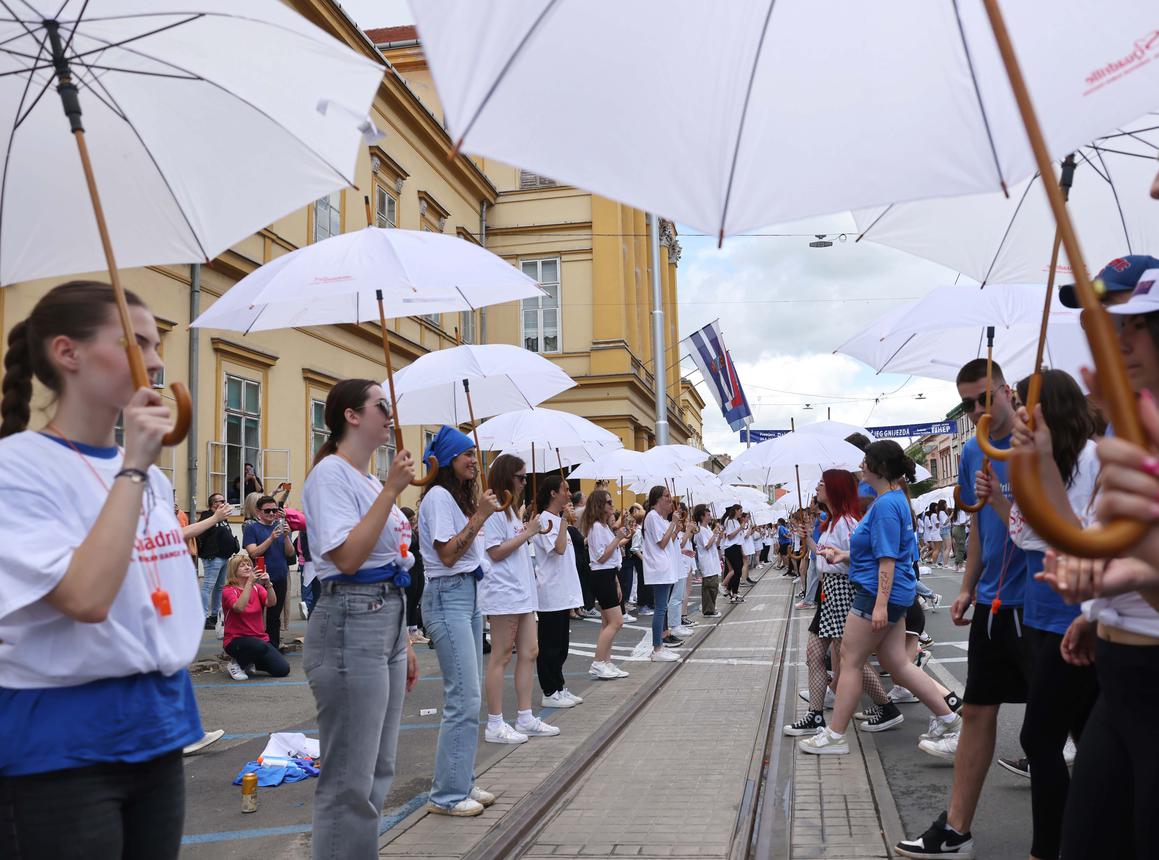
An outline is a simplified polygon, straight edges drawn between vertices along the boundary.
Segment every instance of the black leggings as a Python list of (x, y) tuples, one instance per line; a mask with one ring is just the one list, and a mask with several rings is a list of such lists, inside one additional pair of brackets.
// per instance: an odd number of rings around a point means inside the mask
[(248, 671), (247, 667), (255, 668), (274, 677), (286, 677), (291, 671), (286, 657), (269, 643), (255, 637), (236, 637), (224, 649), (239, 665), (242, 669)]
[(1088, 858), (1154, 858), (1156, 800), (1159, 796), (1159, 747), (1146, 739), (1151, 736), (1146, 728), (1159, 712), (1159, 647), (1120, 645), (1099, 638), (1096, 649), (1096, 664), (1100, 693), (1085, 730), (1071, 778), (1064, 819), (1061, 857), (1065, 860), (1084, 860)]
[(549, 696), (564, 688), (566, 684), (563, 672), (563, 667), (569, 651), (571, 610), (559, 610), (557, 611), (539, 611), (538, 616), (538, 640), (537, 673), (544, 696)]
[(741, 545), (737, 544), (725, 548), (725, 555), (726, 563), (733, 573), (727, 585), (727, 589), (732, 595), (736, 595), (738, 592), (742, 574), (744, 557)]
[(1031, 854), (1040, 860), (1055, 860), (1059, 855), (1063, 817), (1071, 777), (1062, 754), (1068, 733), (1079, 742), (1098, 694), (1098, 683), (1095, 667), (1076, 667), (1065, 662), (1059, 653), (1062, 635), (1025, 627), (1024, 633), (1033, 650), (1033, 667), (1020, 741), (1030, 763), (1033, 833)]
[(642, 560), (640, 557), (633, 554), (632, 558), (637, 580), (637, 607), (653, 607), (653, 602), (652, 588), (644, 580), (644, 573)]
[(143, 763), (109, 763), (17, 777), (0, 777), (0, 856), (17, 860), (88, 860), (92, 858), (116, 858), (120, 860), (163, 860), (179, 856), (185, 809), (185, 786), (181, 750), (176, 750)]
[(276, 596), (276, 605), (266, 608), (265, 612), (266, 630), (271, 645), (275, 648), (280, 648), (281, 617), (288, 590), (288, 576), (278, 581), (272, 581), (271, 584)]
[(406, 598), (406, 622), (409, 627), (422, 628), (421, 605), (422, 596), (425, 586), (425, 578), (422, 570), (417, 563), (411, 571), (411, 583), (405, 588)]
[(632, 581), (637, 561), (631, 553), (625, 553), (618, 575), (618, 579), (621, 592), (621, 609), (626, 615), (628, 602), (631, 595), (632, 587)]

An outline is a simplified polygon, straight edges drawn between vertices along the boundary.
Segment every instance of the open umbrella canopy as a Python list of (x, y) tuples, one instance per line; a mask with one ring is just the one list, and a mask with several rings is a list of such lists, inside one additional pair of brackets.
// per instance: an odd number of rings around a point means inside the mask
[(394, 381), (400, 420), (403, 424), (446, 424), (454, 426), (468, 422), (471, 417), (464, 382), (469, 386), (475, 419), (532, 407), (576, 385), (575, 381), (556, 365), (536, 353), (508, 344), (465, 345), (428, 353), (396, 373)]
[[(797, 467), (809, 466), (858, 470), (864, 455), (859, 449), (839, 438), (816, 434), (794, 432), (759, 444), (744, 451), (723, 470), (720, 476), (721, 480), (730, 483), (751, 483), (766, 485), (794, 480)], [(811, 488), (802, 483), (802, 492)]]
[(623, 447), (618, 436), (586, 419), (572, 413), (541, 407), (536, 407), (508, 412), (497, 415), (480, 424), (476, 429), (481, 447), (485, 450), (528, 449), (534, 444), (538, 450), (552, 451), (570, 446), (579, 446), (591, 444), (595, 447)]
[(379, 322), (376, 296), (381, 290), (386, 318), (461, 311), (541, 295), (542, 291), (534, 280), (486, 249), (457, 237), (433, 232), (371, 227), (362, 230), (340, 234), (283, 255), (245, 276), (191, 325), (244, 332), (336, 323)]
[[(940, 263), (983, 283), (1000, 284), (1046, 282), (1055, 234), (1055, 222), (1041, 187), (1042, 177), (1037, 174), (1010, 189), (1009, 196), (997, 193), (896, 204), (883, 210), (853, 213), (863, 239), (894, 247)], [(1159, 146), (1159, 113), (1151, 113), (1077, 149), (1075, 156), (1075, 168), (1068, 209), (1082, 242), (1086, 263), (1097, 271), (1109, 260), (1133, 253), (1152, 253), (1159, 244), (1159, 209), (1148, 194)], [(1060, 253), (1058, 283), (1073, 282), (1064, 248)]]
[(614, 445), (604, 445), (597, 443), (580, 443), (549, 448), (541, 447), (513, 448), (505, 449), (500, 453), (515, 456), (524, 461), (529, 472), (545, 473), (560, 468), (564, 469), (583, 464), (588, 464), (622, 448), (622, 444), (617, 440)]
[[(913, 305), (890, 312), (835, 350), (865, 362), (878, 372), (907, 373), (953, 381), (964, 363), (986, 355), (986, 328), (995, 325), (994, 359), (1010, 383), (1033, 372), (1043, 304), (1043, 286), (993, 284), (982, 288), (960, 285), (939, 287)], [(1091, 365), (1090, 351), (1079, 323), (1079, 311), (1062, 306), (1057, 294), (1053, 295), (1044, 360), (1049, 367), (1065, 370), (1079, 380), (1078, 367)]]
[(88, 146), (117, 263), (125, 267), (205, 261), (296, 208), (353, 183), (357, 154), (373, 130), (366, 115), (383, 74), (383, 64), (358, 55), (276, 0), (102, 0), (20, 0), (0, 15), (0, 154), (0, 283), (99, 270), (107, 265), (77, 150), (58, 96), (52, 55), (54, 36), (72, 70)]
[[(707, 6), (700, 0), (637, 0), (631, 3), (543, 0), (480, 3), (476, 0), (424, 0), (411, 4), (450, 130), (465, 148), (660, 214), (717, 237), (812, 215), (916, 199), (1002, 190), (1032, 175), (1035, 166), (981, 0), (895, 0), (887, 4), (844, 0), (739, 0)], [(1001, 6), (1052, 156), (1060, 156), (1155, 107), (1159, 85), (1154, 0), (1018, 0)], [(528, 105), (566, 103), (567, 110), (535, 111)], [(599, 45), (601, 61), (592, 63), (591, 46)]]
[(695, 466), (707, 460), (709, 455), (705, 451), (691, 446), (678, 444), (667, 444), (653, 447), (643, 453), (643, 462), (653, 475), (666, 475), (670, 477), (690, 467)]
[(650, 467), (644, 459), (643, 452), (622, 448), (607, 453), (590, 462), (584, 463), (572, 472), (569, 477), (579, 479), (639, 481), (650, 472)]

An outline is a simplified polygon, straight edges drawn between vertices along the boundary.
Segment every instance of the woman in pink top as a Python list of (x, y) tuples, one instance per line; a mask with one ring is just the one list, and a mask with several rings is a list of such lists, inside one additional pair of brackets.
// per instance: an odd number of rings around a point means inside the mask
[(265, 628), (265, 609), (276, 605), (276, 596), (265, 571), (256, 571), (248, 554), (243, 552), (230, 557), (227, 568), (227, 584), (222, 592), (222, 607), (224, 614), (224, 649), (232, 659), (227, 668), (233, 680), (246, 680), (255, 668), (275, 677), (284, 677), (289, 674), (290, 668), (284, 656), (270, 644)]

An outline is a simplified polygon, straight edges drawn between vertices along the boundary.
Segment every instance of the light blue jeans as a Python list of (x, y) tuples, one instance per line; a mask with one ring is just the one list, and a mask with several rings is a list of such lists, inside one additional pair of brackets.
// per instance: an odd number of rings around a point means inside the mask
[(207, 558), (201, 560), (203, 579), (201, 586), (201, 596), (205, 615), (219, 615), (221, 608), (221, 595), (224, 582), (224, 574), (228, 560), (224, 558)]
[(918, 595), (925, 598), (933, 597), (934, 593), (933, 590), (919, 579), (916, 579), (916, 590)]
[(654, 613), (652, 619), (652, 639), (654, 648), (660, 648), (663, 643), (663, 631), (665, 627), (666, 609), (669, 603), (669, 595), (673, 585), (669, 583), (651, 585), (654, 604)]
[(408, 642), (403, 592), (388, 583), (350, 584), (324, 582), (314, 610), (310, 613), (302, 665), (316, 702), (323, 768), (315, 791), (312, 846), (314, 859), (378, 858), (378, 832), (384, 804), (395, 773), (396, 750), (406, 685)]
[(437, 746), (433, 780), (429, 800), (440, 807), (449, 808), (468, 797), (473, 787), (481, 702), (483, 618), (478, 609), (476, 597), (476, 581), (472, 573), (427, 578), (422, 598), (422, 616), (426, 631), (435, 648), (443, 680), (443, 711)]
[(686, 576), (679, 579), (672, 587), (672, 591), (667, 606), (667, 627), (672, 628), (681, 625), (681, 606), (688, 580)]

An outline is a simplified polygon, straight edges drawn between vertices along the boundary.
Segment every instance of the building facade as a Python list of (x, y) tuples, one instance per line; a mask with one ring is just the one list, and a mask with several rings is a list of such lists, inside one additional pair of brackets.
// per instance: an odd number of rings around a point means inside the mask
[(955, 428), (953, 434), (939, 434), (925, 436), (914, 446), (915, 460), (929, 469), (935, 488), (957, 485), (959, 465), (963, 446), (976, 433), (973, 426), (959, 404), (947, 414), (945, 420), (954, 422)]

